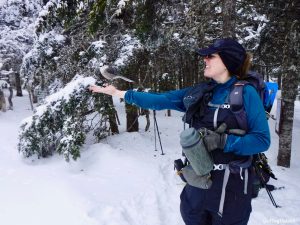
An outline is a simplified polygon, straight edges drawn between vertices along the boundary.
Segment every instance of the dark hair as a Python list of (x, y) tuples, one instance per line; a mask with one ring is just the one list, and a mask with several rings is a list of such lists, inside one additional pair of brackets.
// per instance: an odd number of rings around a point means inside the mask
[(250, 53), (246, 53), (246, 56), (244, 61), (242, 65), (238, 70), (236, 74), (239, 80), (240, 79), (245, 79), (247, 76), (249, 70), (251, 66), (251, 62), (252, 56)]

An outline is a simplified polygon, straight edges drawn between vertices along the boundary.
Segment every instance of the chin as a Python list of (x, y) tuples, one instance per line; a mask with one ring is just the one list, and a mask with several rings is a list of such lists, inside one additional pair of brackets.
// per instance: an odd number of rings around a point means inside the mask
[(204, 77), (210, 78), (214, 77), (212, 75), (208, 73), (204, 73)]

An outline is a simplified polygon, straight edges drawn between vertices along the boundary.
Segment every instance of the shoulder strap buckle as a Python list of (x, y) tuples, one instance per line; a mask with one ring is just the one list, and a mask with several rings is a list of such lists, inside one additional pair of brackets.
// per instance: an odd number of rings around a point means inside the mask
[(220, 108), (225, 109), (230, 109), (230, 107), (231, 109), (230, 104), (222, 104), (220, 107)]

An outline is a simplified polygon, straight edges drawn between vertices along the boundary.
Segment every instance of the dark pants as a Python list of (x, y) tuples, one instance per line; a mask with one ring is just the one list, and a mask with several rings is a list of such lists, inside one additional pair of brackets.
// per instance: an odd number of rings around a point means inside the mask
[(194, 187), (187, 184), (183, 190), (180, 197), (181, 199), (180, 209), (182, 217), (186, 225), (245, 225), (247, 224), (252, 210), (251, 203), (252, 178), (250, 173), (247, 190), (248, 194), (244, 194), (244, 181), (241, 179), (239, 174), (230, 174), (229, 180), (227, 185), (223, 213), (222, 217), (218, 215), (219, 206), (221, 195), (224, 171), (212, 171), (212, 178), (213, 184), (211, 188), (207, 190)]

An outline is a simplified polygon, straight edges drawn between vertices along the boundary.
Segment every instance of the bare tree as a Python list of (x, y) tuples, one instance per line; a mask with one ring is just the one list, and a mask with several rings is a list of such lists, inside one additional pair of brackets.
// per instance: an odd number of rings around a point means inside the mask
[(0, 88), (0, 110), (4, 112), (6, 111), (6, 102), (5, 98), (4, 93), (1, 87)]
[(15, 73), (15, 80), (16, 92), (16, 96), (22, 97), (23, 96), (21, 84), (21, 80), (20, 75), (19, 73)]
[(234, 38), (235, 36), (236, 18), (236, 0), (223, 0), (222, 3), (222, 10), (223, 28), (223, 37)]
[(138, 119), (139, 115), (138, 113), (138, 109), (137, 107), (132, 105), (126, 104), (126, 111), (127, 127), (127, 131), (130, 132), (134, 132), (139, 130), (139, 124)]
[(8, 97), (9, 107), (8, 109), (11, 110), (13, 110), (13, 104), (12, 100), (13, 96), (13, 89), (11, 85), (7, 88), (9, 89), (9, 93), (10, 93)]
[(111, 135), (112, 134), (118, 134), (119, 132), (117, 121), (117, 116), (116, 116), (117, 114), (116, 109), (115, 109), (113, 104), (113, 100), (111, 96), (110, 96), (108, 97), (107, 98), (108, 102), (108, 106), (107, 108), (110, 126)]
[(292, 133), (294, 114), (294, 102), (296, 98), (299, 73), (299, 58), (300, 38), (299, 31), (300, 33), (299, 16), (299, 1), (293, 0), (288, 1), (281, 1), (284, 6), (283, 10), (285, 16), (281, 18), (284, 21), (279, 21), (285, 29), (286, 36), (284, 40), (283, 63), (282, 86), (282, 113), (281, 128), (279, 136), (279, 150), (278, 154), (277, 163), (279, 166), (290, 167), (291, 153), (292, 137)]

